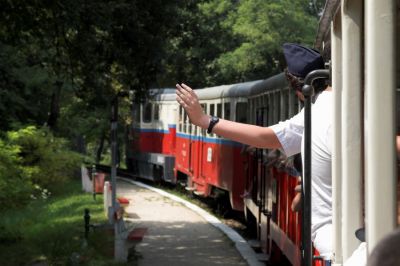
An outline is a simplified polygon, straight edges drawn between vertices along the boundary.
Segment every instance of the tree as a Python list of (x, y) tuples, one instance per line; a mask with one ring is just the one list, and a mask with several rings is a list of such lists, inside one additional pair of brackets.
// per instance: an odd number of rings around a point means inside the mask
[[(295, 1), (253, 0), (238, 1), (230, 0), (211, 0), (209, 1), (200, 1), (181, 10), (179, 16), (181, 20), (179, 32), (170, 38), (168, 46), (171, 53), (166, 56), (166, 68), (168, 77), (175, 77), (175, 81), (189, 80), (192, 86), (197, 87), (226, 83), (231, 83), (264, 78), (283, 70), (285, 64), (281, 49), (283, 42), (300, 42), (311, 46), (313, 41), (317, 25), (318, 14), (314, 4), (308, 0)], [(163, 81), (168, 79), (163, 77)]]
[(241, 81), (267, 77), (282, 70), (285, 63), (282, 56), (281, 48), (283, 43), (288, 42), (299, 42), (310, 45), (312, 44), (317, 25), (317, 19), (308, 12), (308, 1), (292, 1), (284, 0), (282, 1), (249, 0), (245, 1), (240, 1), (237, 7), (237, 11), (226, 17), (227, 30), (232, 30), (233, 34), (242, 40), (235, 48), (221, 55), (215, 60), (218, 71), (230, 79)]
[[(107, 132), (112, 99), (131, 90), (135, 91), (136, 103), (146, 96), (146, 89), (154, 87), (173, 87), (176, 82), (188, 81), (195, 87), (265, 78), (272, 74), (282, 70), (284, 64), (281, 49), (282, 43), (288, 41), (312, 44), (318, 13), (324, 1), (254, 0), (192, 0), (186, 1), (138, 0), (123, 0), (117, 1), (99, 0), (11, 1), (1, 0), (0, 22), (0, 131), (28, 124), (49, 126), (55, 135), (65, 137), (75, 141), (77, 149), (84, 153), (86, 145), (98, 147), (96, 154), (100, 154), (108, 136)], [(122, 100), (121, 122), (125, 123), (130, 115), (128, 103)]]

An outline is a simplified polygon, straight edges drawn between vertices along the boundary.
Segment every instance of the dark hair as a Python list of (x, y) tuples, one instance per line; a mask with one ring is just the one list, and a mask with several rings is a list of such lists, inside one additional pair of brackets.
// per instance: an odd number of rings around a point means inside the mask
[(297, 91), (302, 92), (302, 88), (304, 84), (304, 80), (290, 73), (286, 67), (285, 71), (285, 75), (290, 85), (293, 89)]
[[(293, 89), (297, 91), (302, 92), (302, 88), (304, 84), (304, 80), (301, 78), (294, 75), (289, 72), (287, 68), (286, 68), (284, 72), (285, 72), (285, 75), (290, 85)], [(313, 85), (316, 94), (326, 89), (327, 85), (328, 87), (327, 80), (323, 79), (317, 79), (315, 80), (314, 80), (312, 85)]]

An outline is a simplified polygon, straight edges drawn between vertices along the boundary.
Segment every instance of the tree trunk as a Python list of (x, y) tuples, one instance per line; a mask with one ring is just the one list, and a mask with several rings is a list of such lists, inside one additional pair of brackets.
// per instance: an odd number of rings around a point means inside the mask
[(56, 126), (60, 113), (60, 103), (61, 93), (61, 89), (64, 83), (60, 81), (56, 81), (55, 84), (54, 90), (52, 94), (48, 119), (47, 121), (47, 125), (53, 130)]
[(86, 144), (85, 139), (83, 135), (79, 134), (75, 139), (75, 141), (74, 150), (75, 150), (80, 153), (86, 155)]
[(105, 134), (105, 130), (103, 130), (101, 136), (98, 148), (97, 147), (96, 158), (96, 164), (99, 164), (101, 159), (101, 155), (103, 151), (105, 138), (106, 137)]

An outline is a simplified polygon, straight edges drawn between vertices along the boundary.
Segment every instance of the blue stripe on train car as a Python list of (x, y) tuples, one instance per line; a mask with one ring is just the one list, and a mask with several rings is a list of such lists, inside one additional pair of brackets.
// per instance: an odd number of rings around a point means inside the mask
[(135, 128), (135, 131), (150, 133), (161, 133), (168, 134), (169, 132), (169, 130), (160, 129), (148, 128), (150, 129), (140, 128)]
[(218, 138), (214, 138), (199, 136), (195, 136), (187, 134), (179, 133), (177, 133), (177, 137), (179, 137), (187, 139), (191, 139), (196, 141), (200, 141), (201, 140), (204, 142), (230, 146), (239, 147), (243, 146), (244, 144), (234, 141), (227, 139)]

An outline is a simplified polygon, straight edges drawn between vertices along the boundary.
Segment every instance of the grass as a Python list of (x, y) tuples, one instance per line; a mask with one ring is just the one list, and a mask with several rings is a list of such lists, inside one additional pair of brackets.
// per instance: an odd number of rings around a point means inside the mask
[(84, 211), (87, 207), (90, 211), (91, 224), (107, 224), (103, 209), (103, 195), (97, 195), (95, 201), (90, 193), (82, 193), (80, 181), (74, 180), (58, 189), (58, 193), (46, 200), (35, 200), (22, 209), (2, 211), (0, 218), (0, 265), (30, 265), (37, 261), (45, 261), (49, 265), (121, 265), (113, 262), (113, 236), (105, 230), (91, 230), (87, 242), (84, 236)]

